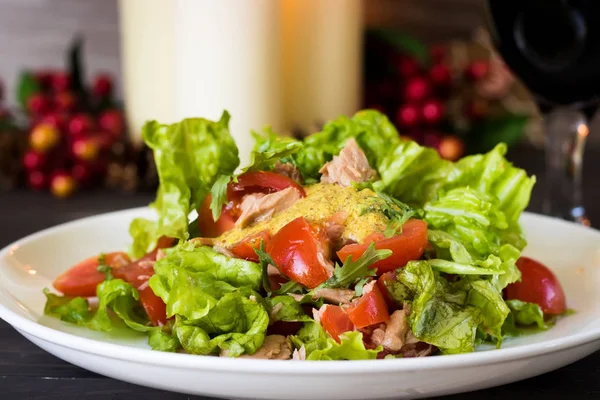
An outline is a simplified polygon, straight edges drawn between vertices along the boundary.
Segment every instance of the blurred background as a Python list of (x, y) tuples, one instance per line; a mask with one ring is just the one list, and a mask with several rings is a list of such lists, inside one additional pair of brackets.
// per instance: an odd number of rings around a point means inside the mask
[[(443, 157), (453, 160), (470, 153), (487, 151), (501, 140), (513, 146), (541, 148), (545, 137), (535, 102), (494, 51), (484, 24), (483, 0), (330, 0), (326, 2), (291, 0), (250, 2), (225, 0), (219, 2), (143, 0), (0, 0), (0, 80), (2, 84), (0, 108), (0, 187), (4, 189), (27, 188), (66, 197), (89, 188), (106, 187), (131, 192), (155, 190), (157, 183), (150, 152), (140, 142), (141, 125), (150, 118), (167, 123), (194, 116), (216, 119), (225, 107), (232, 115), (231, 128), (244, 157), (251, 147), (250, 130), (258, 130), (269, 124), (279, 133), (301, 136), (319, 129), (324, 121), (368, 107), (381, 110), (397, 125), (400, 134), (437, 149)], [(600, 143), (600, 136), (591, 135), (592, 142)]]

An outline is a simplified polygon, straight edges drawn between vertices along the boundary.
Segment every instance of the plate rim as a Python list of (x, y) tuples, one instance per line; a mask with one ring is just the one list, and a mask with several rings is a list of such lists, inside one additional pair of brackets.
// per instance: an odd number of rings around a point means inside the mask
[[(514, 361), (555, 352), (587, 344), (600, 339), (600, 329), (591, 330), (524, 346), (519, 346), (461, 354), (416, 358), (386, 360), (320, 361), (311, 361), (295, 362), (287, 360), (242, 359), (163, 352), (96, 340), (57, 330), (40, 324), (8, 309), (0, 299), (0, 317), (22, 334), (26, 333), (46, 342), (81, 352), (116, 360), (141, 362), (152, 365), (191, 369), (209, 370), (217, 372), (286, 375), (290, 374), (301, 375), (325, 374), (330, 375), (363, 373), (367, 370), (371, 372), (402, 372), (422, 370), (433, 370), (449, 368), (461, 368)], [(151, 210), (147, 207), (139, 207), (93, 215), (50, 227), (26, 236), (0, 249), (0, 259), (5, 258), (12, 248), (64, 229), (94, 220), (122, 214), (146, 214)], [(524, 212), (521, 218), (541, 219), (587, 231), (600, 239), (600, 231), (571, 222), (531, 212)], [(9, 292), (0, 282), (0, 291)]]

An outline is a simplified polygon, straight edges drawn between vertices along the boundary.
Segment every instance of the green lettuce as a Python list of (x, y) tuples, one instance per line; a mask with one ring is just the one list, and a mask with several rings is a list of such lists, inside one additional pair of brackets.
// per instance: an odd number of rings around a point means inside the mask
[(310, 321), (313, 319), (307, 315), (302, 307), (302, 304), (292, 297), (288, 295), (277, 295), (279, 296), (270, 297), (265, 299), (270, 309), (271, 322), (283, 321), (290, 322), (305, 322)]
[(239, 164), (238, 150), (228, 128), (229, 114), (225, 111), (220, 120), (215, 122), (198, 118), (186, 119), (178, 123), (166, 125), (151, 120), (144, 125), (142, 133), (144, 141), (153, 151), (160, 184), (155, 201), (151, 206), (158, 212), (158, 221), (151, 221), (144, 219), (135, 219), (130, 226), (130, 233), (133, 239), (132, 251), (135, 256), (141, 256), (154, 246), (159, 237), (166, 236), (184, 240), (188, 238), (188, 217), (191, 211), (196, 209), (207, 195), (219, 176), (230, 176)]
[(343, 333), (340, 337), (340, 342), (339, 344), (326, 333), (319, 323), (313, 321), (311, 322), (306, 322), (296, 335), (291, 336), (291, 340), (296, 348), (305, 347), (307, 360), (359, 360), (376, 359), (378, 353), (384, 349), (380, 346), (373, 350), (366, 349), (363, 340), (362, 333), (356, 331)]
[(534, 329), (541, 330), (545, 330), (549, 328), (553, 325), (553, 319), (546, 320), (543, 312), (541, 308), (538, 304), (525, 302), (518, 300), (507, 300), (505, 305), (510, 309), (510, 313), (504, 323), (502, 328), (503, 332), (506, 336), (518, 336)]
[[(409, 324), (414, 335), (420, 340), (438, 347), (445, 354), (469, 352), (474, 350), (477, 329), (481, 319), (481, 309), (465, 304), (466, 291), (458, 285), (452, 285), (433, 271), (427, 261), (411, 261), (403, 269), (399, 270), (397, 281), (406, 287), (402, 292), (403, 298), (394, 298), (400, 302), (411, 300), (411, 307), (409, 317)], [(398, 287), (391, 296), (398, 296)]]
[(43, 290), (46, 297), (46, 302), (44, 312), (47, 315), (55, 317), (67, 322), (80, 325), (86, 325), (92, 316), (87, 299), (80, 297), (61, 296), (51, 293), (47, 288)]

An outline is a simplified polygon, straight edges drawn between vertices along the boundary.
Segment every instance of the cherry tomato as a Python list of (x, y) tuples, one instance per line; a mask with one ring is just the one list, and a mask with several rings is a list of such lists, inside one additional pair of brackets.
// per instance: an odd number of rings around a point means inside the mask
[(420, 259), (428, 243), (427, 236), (427, 226), (425, 222), (420, 220), (412, 219), (406, 222), (402, 228), (402, 233), (393, 237), (388, 239), (381, 233), (375, 233), (368, 236), (363, 244), (353, 244), (347, 245), (337, 252), (338, 256), (343, 263), (351, 254), (353, 260), (358, 259), (368, 248), (371, 242), (375, 242), (375, 249), (388, 249), (393, 251), (392, 255), (372, 265), (371, 268), (377, 268), (379, 275), (405, 266), (409, 261)]
[[(92, 297), (96, 295), (96, 289), (97, 285), (104, 281), (105, 277), (104, 273), (97, 270), (101, 260), (101, 256), (95, 256), (82, 261), (59, 276), (54, 280), (53, 285), (57, 290), (68, 296), (73, 296)], [(130, 260), (126, 253), (119, 252), (109, 253), (104, 255), (104, 263), (109, 266), (114, 268), (118, 268), (128, 264)]]
[(340, 339), (339, 336), (345, 332), (354, 330), (354, 325), (346, 312), (339, 306), (325, 304), (318, 310), (320, 324), (328, 333), (333, 339), (340, 343)]
[(290, 279), (312, 289), (328, 279), (333, 273), (333, 266), (327, 262), (329, 245), (324, 229), (317, 226), (311, 226), (303, 217), (299, 217), (286, 225), (277, 232), (268, 244), (267, 251), (281, 272)]
[(261, 245), (261, 241), (264, 245), (265, 250), (270, 242), (271, 236), (268, 231), (261, 231), (244, 239), (240, 242), (236, 244), (229, 249), (236, 257), (244, 259), (251, 261), (258, 262), (259, 260), (258, 256), (255, 251), (255, 249), (259, 249)]
[(565, 295), (560, 283), (554, 274), (546, 267), (542, 264), (532, 259), (526, 257), (522, 257), (516, 262), (517, 266), (521, 272), (521, 281), (508, 285), (505, 290), (506, 298), (519, 300), (538, 304), (544, 313), (549, 314), (560, 314), (566, 311), (566, 302)]
[(395, 300), (393, 300), (389, 293), (388, 289), (386, 285), (386, 281), (395, 281), (397, 275), (396, 271), (384, 272), (377, 280), (377, 284), (389, 308), (392, 309), (399, 307)]
[(375, 281), (373, 281), (364, 287), (363, 295), (359, 298), (353, 301), (346, 309), (349, 317), (353, 324), (359, 329), (376, 324), (386, 322), (389, 318), (389, 313), (386, 302), (379, 288)]
[(198, 211), (198, 216), (199, 230), (203, 237), (210, 238), (217, 237), (226, 232), (234, 228), (237, 217), (231, 214), (231, 205), (224, 205), (219, 219), (215, 222), (212, 215), (212, 211), (210, 205), (213, 197), (209, 194), (203, 202)]
[(231, 182), (228, 186), (227, 194), (229, 201), (239, 204), (243, 196), (247, 194), (260, 192), (265, 194), (272, 193), (291, 187), (295, 189), (299, 194), (301, 198), (306, 196), (304, 189), (298, 183), (286, 176), (274, 172), (266, 171), (251, 171), (243, 174), (238, 177), (237, 182)]
[(140, 301), (149, 318), (151, 322), (154, 326), (163, 325), (166, 323), (166, 306), (162, 299), (155, 294), (152, 290), (150, 286), (147, 286), (139, 291)]

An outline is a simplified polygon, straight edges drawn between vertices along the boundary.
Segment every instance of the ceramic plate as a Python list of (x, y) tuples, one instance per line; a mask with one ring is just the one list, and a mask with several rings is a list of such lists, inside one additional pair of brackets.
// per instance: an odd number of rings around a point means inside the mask
[(34, 234), (0, 251), (0, 316), (35, 344), (60, 358), (87, 369), (113, 378), (157, 388), (193, 394), (233, 398), (274, 399), (342, 399), (415, 398), (469, 391), (504, 384), (544, 373), (576, 361), (600, 348), (600, 233), (591, 229), (551, 218), (525, 213), (521, 219), (530, 244), (524, 253), (546, 263), (558, 276), (565, 290), (569, 307), (576, 310), (575, 314), (561, 320), (549, 331), (506, 341), (502, 349), (480, 348), (475, 353), (414, 359), (321, 362), (232, 359), (157, 352), (148, 349), (145, 337), (117, 332), (107, 334), (80, 328), (43, 316), (44, 296), (41, 289), (50, 286), (52, 279), (74, 263), (93, 254), (125, 248), (129, 241), (127, 230), (133, 217), (150, 215), (148, 209), (135, 209), (83, 219)]

